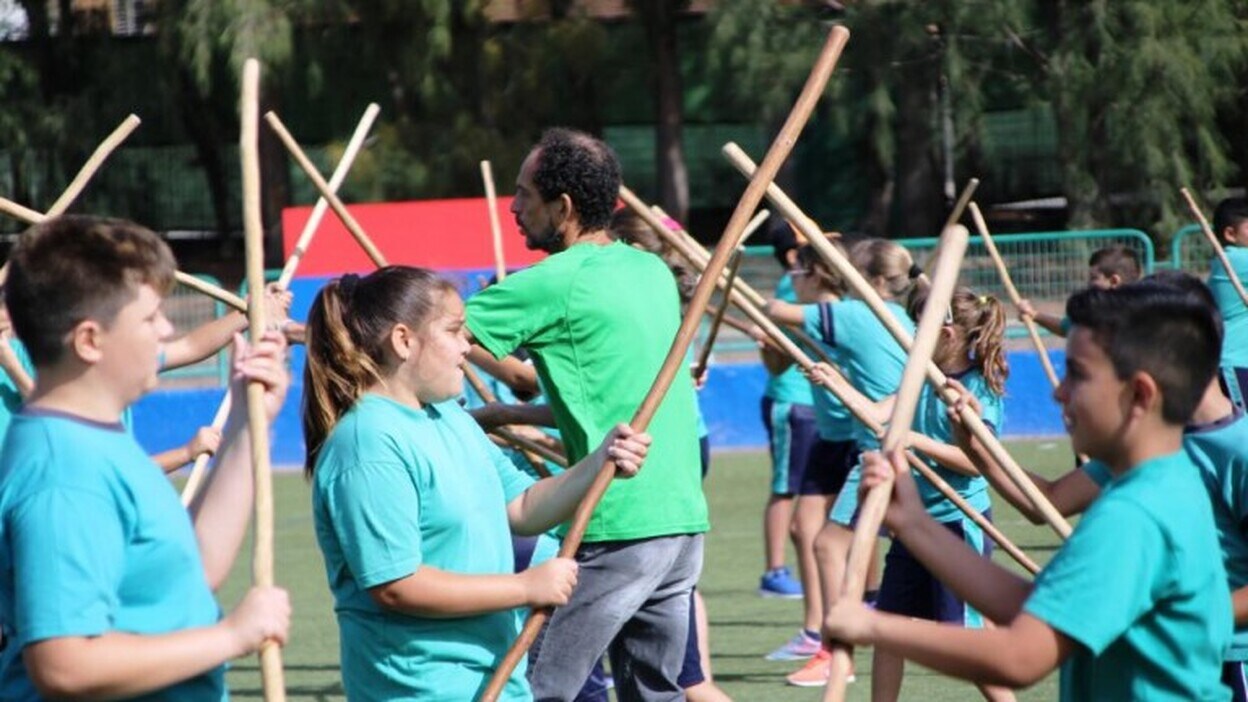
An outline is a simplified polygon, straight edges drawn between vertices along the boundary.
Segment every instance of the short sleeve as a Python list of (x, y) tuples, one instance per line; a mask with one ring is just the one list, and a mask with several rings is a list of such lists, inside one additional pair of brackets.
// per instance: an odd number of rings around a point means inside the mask
[(533, 341), (558, 321), (568, 282), (560, 271), (542, 263), (528, 269), (518, 272), (472, 296), (466, 303), (466, 325), (477, 342), (497, 358), (503, 358), (519, 347)]
[(410, 575), (422, 563), (422, 550), (418, 491), (408, 470), (399, 462), (370, 462), (354, 466), (334, 477), (324, 490), (325, 504), (336, 537), (343, 546), (344, 559), (358, 585), (366, 589)]
[(45, 639), (75, 636), (98, 636), (110, 630), (119, 605), (118, 592), (123, 575), (126, 536), (121, 509), (107, 494), (69, 488), (52, 488), (34, 495), (12, 513), (8, 529), (13, 558), (17, 644), (19, 648)]
[(1026, 611), (1087, 648), (1095, 655), (1099, 655), (1137, 620), (1151, 609), (1158, 598), (1158, 585), (1169, 568), (1165, 540), (1157, 523), (1139, 506), (1118, 500), (1107, 508), (1089, 512), (1049, 565), (1038, 576), (1032, 593), (1025, 605)]

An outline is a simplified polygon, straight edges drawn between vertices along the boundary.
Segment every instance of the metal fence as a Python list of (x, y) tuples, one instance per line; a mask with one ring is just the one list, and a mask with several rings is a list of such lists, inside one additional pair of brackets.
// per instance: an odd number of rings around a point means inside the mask
[(1171, 241), (1170, 252), (1170, 267), (1204, 278), (1210, 273), (1210, 262), (1214, 255), (1212, 246), (1202, 234), (1199, 225), (1190, 224), (1183, 227), (1176, 232)]
[[(179, 335), (188, 333), (200, 326), (227, 313), (226, 305), (179, 284), (165, 300), (164, 311)], [(224, 386), (228, 378), (228, 350), (223, 350), (198, 363), (162, 373), (162, 379), (178, 381), (199, 385), (209, 382)], [(221, 282), (211, 276), (197, 275), (201, 280), (219, 286)]]

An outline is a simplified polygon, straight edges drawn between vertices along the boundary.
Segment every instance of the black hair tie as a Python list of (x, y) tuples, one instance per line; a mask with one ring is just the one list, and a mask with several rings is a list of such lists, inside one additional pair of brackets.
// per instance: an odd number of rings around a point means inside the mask
[(918, 265), (913, 262), (908, 271), (908, 275), (911, 280), (916, 279), (923, 275), (923, 269)]
[(347, 301), (352, 297), (360, 279), (359, 275), (352, 273), (348, 273), (341, 277), (338, 284), (341, 297)]

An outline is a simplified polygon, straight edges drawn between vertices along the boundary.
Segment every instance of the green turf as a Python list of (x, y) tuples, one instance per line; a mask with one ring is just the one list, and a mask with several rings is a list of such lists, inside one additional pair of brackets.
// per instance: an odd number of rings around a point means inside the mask
[[(716, 680), (735, 700), (817, 701), (821, 691), (786, 687), (782, 679), (795, 664), (766, 662), (761, 657), (790, 636), (800, 624), (800, 602), (761, 599), (755, 594), (762, 565), (761, 514), (769, 479), (767, 461), (761, 453), (717, 454), (706, 487), (712, 513), (712, 532), (708, 535), (702, 588), (710, 613), (712, 661)], [(295, 614), (290, 643), (284, 651), (288, 695), (291, 700), (343, 700), (339, 674), (337, 632), (322, 562), (313, 537), (308, 486), (299, 476), (284, 474), (275, 478), (277, 580), (291, 592)], [(1006, 534), (1038, 562), (1045, 563), (1058, 539), (1046, 528), (1031, 526), (998, 498), (994, 506), (996, 521)], [(902, 700), (964, 700), (978, 697), (970, 686), (909, 665), (902, 695)], [(1011, 452), (1024, 465), (1050, 475), (1062, 473), (1072, 465), (1072, 456), (1064, 440), (1010, 443)], [(235, 662), (229, 677), (232, 695), (240, 700), (261, 697), (259, 674), (254, 658)], [(220, 598), (227, 607), (237, 602), (249, 577), (248, 556), (245, 552)], [(849, 700), (869, 700), (870, 653), (861, 649), (856, 656), (858, 682), (850, 686)], [(1049, 700), (1057, 698), (1056, 676), (1052, 676), (1018, 697), (1024, 700)], [(1005, 564), (1009, 559), (998, 551), (998, 560)]]

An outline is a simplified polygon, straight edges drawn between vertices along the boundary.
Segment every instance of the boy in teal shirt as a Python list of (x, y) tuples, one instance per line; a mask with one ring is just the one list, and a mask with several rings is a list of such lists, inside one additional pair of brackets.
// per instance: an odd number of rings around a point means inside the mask
[[(120, 423), (124, 409), (156, 385), (160, 344), (173, 330), (161, 311), (162, 298), (173, 283), (174, 261), (166, 245), (153, 232), (128, 222), (60, 216), (25, 231), (13, 252), (6, 292), (18, 337), (24, 342), (38, 372), (34, 393), (12, 423), (0, 451), (0, 620), (6, 645), (0, 657), (0, 699), (25, 701), (60, 697), (214, 701), (225, 699), (224, 663), (255, 650), (267, 639), (284, 642), (290, 619), (286, 593), (276, 588), (253, 588), (234, 612), (223, 618), (211, 592), (225, 580), (246, 532), (252, 493), (246, 403), (237, 403), (227, 423), (221, 456), (188, 514), (171, 485)], [(265, 385), (265, 408), (270, 422), (281, 406), (288, 383), (281, 337), (268, 333), (250, 349), (240, 340), (235, 341), (234, 391), (242, 393), (248, 380)]]
[(1215, 314), (1188, 294), (1166, 286), (1137, 285), (1111, 290), (1085, 290), (1071, 297), (1066, 310), (1073, 323), (1067, 354), (1067, 374), (1057, 391), (1074, 449), (1106, 464), (1114, 478), (1033, 585), (971, 552), (925, 516), (902, 456), (872, 457), (864, 484), (872, 486), (894, 474), (896, 481), (886, 522), (933, 573), (1000, 626), (992, 630), (968, 630), (884, 616), (842, 599), (828, 616), (824, 634), (835, 640), (883, 646), (932, 668), (972, 680), (1022, 688), (1062, 665), (1062, 700), (1150, 699), (1173, 700), (1226, 700), (1230, 694), (1219, 682), (1222, 655), (1231, 640), (1230, 606), (1211, 508), (1196, 468), (1182, 451), (1183, 429), (1217, 369), (1219, 338)]
[[(1224, 386), (1229, 398), (1242, 409), (1248, 401), (1248, 309), (1233, 284), (1229, 274), (1216, 255), (1212, 261), (1208, 283), (1222, 315), (1225, 331), (1220, 365)], [(1219, 203), (1214, 213), (1213, 229), (1221, 240), (1227, 257), (1235, 274), (1242, 285), (1248, 278), (1248, 198), (1228, 198)]]

